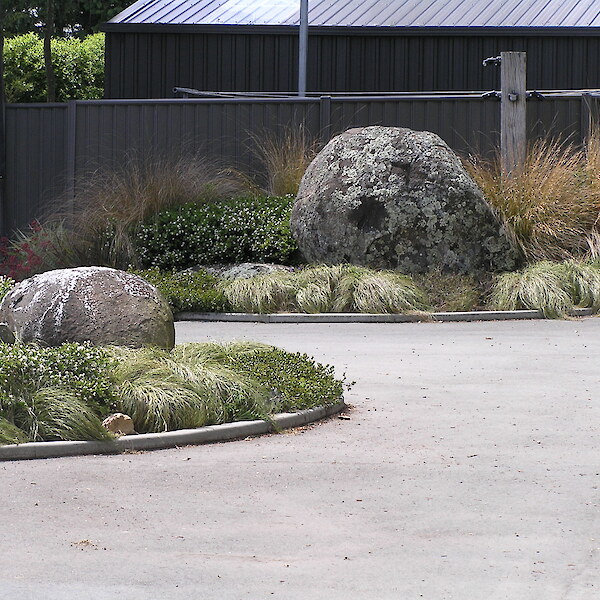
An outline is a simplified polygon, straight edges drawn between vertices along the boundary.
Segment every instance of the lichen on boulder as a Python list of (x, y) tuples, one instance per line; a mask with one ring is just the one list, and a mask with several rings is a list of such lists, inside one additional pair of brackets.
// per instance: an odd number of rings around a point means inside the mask
[(118, 345), (134, 347), (155, 346), (167, 349), (173, 348), (175, 339), (173, 316), (170, 307), (154, 286), (137, 276), (126, 272), (104, 267), (81, 267), (72, 269), (63, 269), (46, 272), (20, 282), (5, 296), (0, 306), (0, 322), (4, 322), (20, 341), (27, 343), (34, 342), (48, 346), (57, 346), (66, 342), (90, 342), (97, 345)]
[(436, 268), (444, 272), (469, 273), (514, 269), (517, 264), (518, 254), (492, 210), (456, 155), (439, 136), (429, 132), (418, 132), (403, 128), (374, 126), (349, 130), (331, 140), (309, 166), (302, 180), (291, 218), (291, 230), (305, 259), (311, 262), (359, 264), (373, 268), (397, 269), (406, 274), (423, 273)]

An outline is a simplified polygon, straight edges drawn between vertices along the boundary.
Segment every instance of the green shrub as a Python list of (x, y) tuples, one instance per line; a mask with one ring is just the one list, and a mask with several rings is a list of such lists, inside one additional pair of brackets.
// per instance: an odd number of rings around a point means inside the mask
[(142, 265), (167, 270), (188, 268), (193, 265), (244, 262), (288, 262), (292, 254), (297, 248), (291, 236), (289, 222), (293, 198), (288, 196), (280, 198), (241, 198), (225, 200), (203, 205), (189, 204), (163, 211), (142, 226), (137, 237), (137, 251)]
[[(104, 34), (95, 34), (81, 39), (77, 38), (56, 38), (52, 40), (52, 60), (55, 72), (57, 101), (62, 102), (73, 99), (95, 99), (103, 97), (104, 79)], [(46, 84), (44, 63), (43, 40), (33, 32), (5, 39), (4, 56), (5, 63), (4, 68), (6, 98), (8, 102), (42, 102), (46, 100)]]
[(115, 401), (112, 376), (114, 363), (107, 351), (87, 344), (67, 344), (54, 348), (43, 348), (32, 345), (15, 344), (11, 345), (0, 344), (0, 419), (0, 438), (23, 437), (33, 441), (52, 439), (107, 439), (107, 432), (101, 427), (100, 418), (108, 413)]
[(277, 348), (259, 348), (252, 352), (242, 352), (235, 355), (230, 359), (230, 364), (239, 370), (258, 380), (261, 384), (272, 390), (277, 400), (277, 412), (284, 412), (309, 408), (318, 405), (329, 405), (340, 401), (343, 394), (343, 382), (335, 378), (333, 367), (321, 365), (305, 354), (286, 352)]
[(263, 313), (288, 311), (309, 313), (330, 312), (396, 313), (426, 310), (427, 304), (424, 295), (411, 278), (392, 271), (377, 271), (352, 265), (339, 265), (335, 266), (313, 266), (292, 273), (282, 272), (256, 276), (248, 279), (238, 279), (224, 285), (224, 293), (234, 311)]
[(186, 311), (205, 312), (225, 312), (229, 309), (229, 305), (221, 289), (217, 288), (219, 284), (218, 279), (204, 271), (172, 273), (162, 272), (156, 268), (146, 270), (132, 271), (156, 287), (169, 303), (174, 312)]

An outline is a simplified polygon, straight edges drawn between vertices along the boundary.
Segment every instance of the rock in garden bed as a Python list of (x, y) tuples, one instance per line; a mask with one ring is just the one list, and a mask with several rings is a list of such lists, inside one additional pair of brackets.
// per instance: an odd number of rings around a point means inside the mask
[(457, 157), (442, 139), (435, 134), (394, 127), (367, 127), (350, 130), (332, 139), (311, 164), (304, 175), (292, 213), (291, 228), (301, 252), (309, 262), (350, 263), (377, 268), (392, 268), (406, 274), (423, 273), (435, 268), (444, 272), (469, 273), (484, 271), (512, 270), (516, 267), (517, 254), (499, 222)]
[(0, 306), (0, 319), (23, 343), (34, 342), (49, 346), (57, 346), (65, 342), (80, 342), (89, 341), (97, 345), (118, 345), (135, 347), (154, 346), (168, 349), (173, 348), (175, 338), (173, 316), (170, 307), (154, 286), (137, 276), (123, 271), (102, 267), (80, 267), (46, 272), (21, 282), (6, 295)]
[(227, 280), (243, 278), (250, 278), (259, 275), (280, 272), (290, 272), (293, 267), (271, 263), (254, 263), (246, 262), (241, 263), (221, 265), (199, 266), (194, 270), (203, 270), (210, 274)]

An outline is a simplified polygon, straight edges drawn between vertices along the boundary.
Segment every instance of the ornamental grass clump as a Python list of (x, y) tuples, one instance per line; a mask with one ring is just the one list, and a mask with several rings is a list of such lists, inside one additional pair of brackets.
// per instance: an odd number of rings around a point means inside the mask
[(414, 279), (419, 288), (423, 290), (433, 311), (438, 312), (472, 311), (482, 304), (485, 291), (490, 285), (490, 275), (481, 274), (476, 280), (472, 275), (444, 273), (439, 269), (435, 269), (423, 274), (415, 275)]
[(542, 311), (546, 317), (556, 318), (565, 316), (575, 308), (591, 308), (595, 311), (600, 310), (600, 269), (591, 263), (572, 261), (558, 262), (541, 261), (514, 273), (505, 273), (499, 276), (492, 290), (490, 301), (492, 307), (501, 310), (536, 309)]
[(524, 164), (509, 174), (502, 174), (499, 159), (489, 162), (473, 159), (466, 166), (488, 201), (503, 221), (526, 261), (559, 260), (580, 256), (587, 250), (587, 239), (596, 226), (600, 209), (600, 194), (598, 188), (599, 167), (598, 136), (597, 132), (591, 138), (586, 151), (556, 141), (538, 140), (530, 147)]
[(405, 312), (424, 311), (427, 307), (426, 298), (410, 277), (390, 271), (377, 271), (352, 265), (336, 265), (308, 267), (297, 272), (260, 275), (244, 280), (236, 280), (224, 285), (224, 293), (234, 311), (263, 313), (288, 311), (310, 313), (335, 312), (398, 313)]
[(173, 354), (158, 350), (118, 350), (119, 364), (115, 372), (120, 410), (132, 417), (137, 432), (152, 432), (191, 428), (237, 420), (266, 418), (270, 411), (267, 393), (258, 382), (215, 361), (203, 360), (189, 347), (186, 352)]
[(0, 302), (9, 291), (15, 286), (15, 280), (10, 277), (5, 276), (0, 274)]
[(575, 306), (583, 308), (592, 308), (594, 312), (600, 310), (600, 266), (596, 263), (570, 260), (566, 262), (565, 266), (569, 273), (571, 281), (571, 287)]
[(296, 195), (304, 172), (319, 151), (321, 145), (319, 141), (311, 137), (303, 123), (296, 126), (289, 126), (277, 133), (267, 132), (252, 136), (253, 147), (262, 162), (267, 175), (266, 192), (272, 196)]
[(269, 313), (287, 311), (293, 311), (295, 307), (295, 298), (297, 291), (294, 277), (291, 273), (283, 272), (269, 273), (253, 277), (236, 279), (224, 285), (223, 292), (229, 304), (234, 312)]
[(493, 288), (490, 299), (490, 305), (496, 310), (515, 310), (522, 309), (541, 310), (547, 318), (557, 318), (565, 316), (574, 308), (573, 287), (570, 271), (564, 263), (556, 263), (548, 261), (542, 261), (527, 267), (520, 271), (501, 274), (498, 278)]

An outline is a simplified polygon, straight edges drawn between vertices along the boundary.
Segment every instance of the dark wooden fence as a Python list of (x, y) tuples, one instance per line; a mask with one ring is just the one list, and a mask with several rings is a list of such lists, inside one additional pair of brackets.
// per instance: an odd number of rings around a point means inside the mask
[[(499, 139), (500, 103), (494, 98), (482, 99), (479, 93), (383, 96), (346, 96), (311, 98), (259, 98), (73, 101), (65, 104), (7, 105), (6, 110), (6, 170), (2, 203), (2, 230), (5, 235), (43, 215), (49, 203), (59, 198), (67, 204), (78, 182), (97, 169), (110, 169), (123, 164), (134, 154), (146, 156), (175, 157), (187, 153), (202, 153), (219, 164), (242, 170), (253, 176), (262, 176), (262, 167), (254, 147), (253, 138), (303, 124), (308, 134), (326, 141), (333, 135), (352, 127), (372, 125), (399, 126), (436, 132), (458, 153), (474, 152), (488, 154), (498, 148)], [(577, 144), (587, 135), (591, 115), (596, 112), (595, 97), (578, 92), (547, 94), (544, 100), (531, 99), (528, 103), (528, 130), (531, 137), (559, 135)]]

